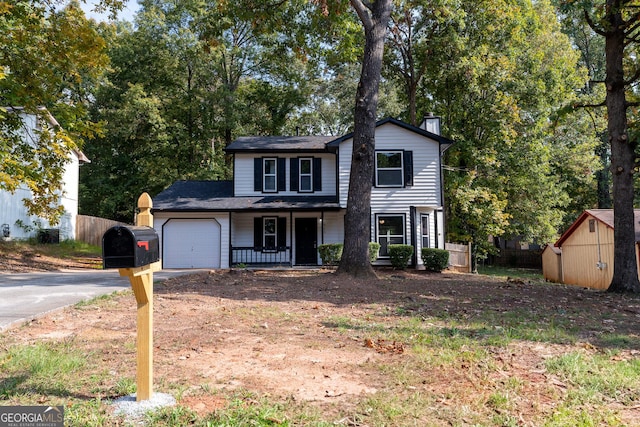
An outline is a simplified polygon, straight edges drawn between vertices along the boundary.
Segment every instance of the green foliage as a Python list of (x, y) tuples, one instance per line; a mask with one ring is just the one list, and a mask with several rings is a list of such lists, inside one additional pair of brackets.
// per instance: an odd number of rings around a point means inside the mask
[(369, 249), (369, 258), (371, 263), (375, 262), (377, 260), (379, 251), (380, 249), (380, 244), (376, 242), (369, 242), (368, 251)]
[(421, 258), (426, 269), (431, 271), (440, 272), (448, 267), (449, 257), (449, 252), (446, 250), (434, 248), (421, 248)]
[[(588, 122), (585, 115), (557, 117), (557, 111), (576, 98), (576, 92), (584, 86), (587, 75), (578, 66), (578, 57), (567, 37), (560, 31), (555, 12), (548, 2), (532, 2), (528, 0), (479, 2), (399, 0), (394, 14), (387, 59), (387, 76), (403, 86), (403, 98), (411, 108), (404, 114), (410, 121), (431, 110), (443, 116), (443, 133), (457, 142), (446, 152), (444, 177), (447, 200), (447, 234), (450, 241), (473, 242), (474, 256), (483, 257), (494, 249), (489, 236), (517, 235), (528, 241), (548, 241), (554, 238), (566, 217), (592, 203), (595, 186), (591, 173), (600, 168), (592, 151), (597, 139), (584, 127)], [(578, 119), (580, 132), (570, 127)]]
[(391, 263), (392, 266), (397, 269), (405, 269), (408, 265), (414, 252), (414, 248), (410, 245), (400, 244), (389, 244), (388, 247), (388, 251)]
[[(342, 254), (343, 244), (339, 243), (333, 244), (323, 244), (318, 247), (319, 253), (324, 265), (336, 265), (340, 261)], [(376, 242), (369, 242), (368, 247), (369, 259), (371, 263), (375, 262), (377, 260), (380, 247), (380, 244)]]
[(293, 111), (303, 105), (309, 92), (309, 82), (314, 81), (317, 61), (309, 61), (305, 49), (294, 42), (298, 35), (291, 27), (297, 16), (308, 6), (308, 2), (289, 2), (269, 7), (261, 2), (243, 1), (219, 3), (161, 1), (143, 1), (136, 19), (136, 27), (121, 25), (115, 29), (105, 30), (104, 35), (108, 39), (112, 70), (107, 76), (108, 83), (101, 86), (92, 112), (94, 120), (105, 122), (107, 130), (97, 143), (87, 147), (87, 154), (93, 161), (92, 167), (81, 170), (81, 213), (130, 222), (133, 218), (135, 202), (141, 192), (146, 191), (153, 196), (177, 180), (231, 179), (232, 170), (223, 149), (239, 135), (282, 135)]
[(323, 265), (337, 265), (339, 262), (342, 255), (343, 244), (339, 243), (333, 243), (331, 244), (322, 244), (318, 246), (319, 255), (322, 261)]
[[(0, 95), (0, 106), (15, 108), (0, 110), (0, 188), (12, 192), (21, 186), (30, 190), (33, 196), (24, 202), (29, 214), (46, 219), (55, 225), (64, 211), (59, 205), (64, 168), (74, 150), (81, 148), (85, 139), (90, 138), (99, 130), (99, 126), (87, 119), (87, 105), (91, 97), (91, 91), (107, 64), (108, 59), (104, 53), (105, 42), (98, 34), (94, 24), (87, 20), (76, 2), (58, 10), (51, 9), (48, 1), (19, 1), (0, 4)], [(37, 116), (42, 127), (31, 133), (27, 133), (26, 121)]]

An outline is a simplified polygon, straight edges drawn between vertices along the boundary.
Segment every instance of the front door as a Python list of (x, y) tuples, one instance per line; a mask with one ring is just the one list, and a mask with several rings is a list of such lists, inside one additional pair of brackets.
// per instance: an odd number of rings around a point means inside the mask
[(296, 235), (295, 244), (296, 244), (295, 259), (297, 265), (317, 265), (317, 218), (296, 218), (295, 223), (295, 231)]

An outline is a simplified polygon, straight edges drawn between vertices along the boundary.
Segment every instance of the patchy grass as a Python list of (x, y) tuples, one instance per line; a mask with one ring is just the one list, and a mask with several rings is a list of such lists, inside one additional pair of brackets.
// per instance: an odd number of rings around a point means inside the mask
[(478, 266), (478, 273), (485, 275), (499, 277), (507, 277), (524, 279), (531, 280), (538, 280), (542, 281), (544, 280), (541, 269), (533, 269), (519, 268), (496, 266)]
[[(640, 426), (640, 341), (636, 325), (640, 316), (640, 298), (543, 283), (516, 283), (474, 275), (396, 273), (372, 282), (347, 281), (331, 273), (301, 275), (216, 272), (176, 278), (155, 286), (155, 391), (172, 393), (179, 404), (147, 414), (143, 420), (128, 420), (111, 413), (111, 400), (135, 392), (135, 300), (130, 292), (99, 298), (0, 335), (0, 394), (3, 404), (65, 404), (65, 421), (71, 426), (284, 426), (628, 426)], [(312, 399), (304, 398), (306, 392), (320, 389), (323, 393)], [(357, 385), (353, 390), (345, 388), (351, 382)]]
[(81, 242), (70, 240), (66, 240), (56, 244), (41, 244), (32, 239), (27, 241), (16, 240), (10, 241), (0, 241), (0, 263), (5, 271), (14, 272), (42, 271), (66, 268), (102, 268), (101, 253), (101, 248)]

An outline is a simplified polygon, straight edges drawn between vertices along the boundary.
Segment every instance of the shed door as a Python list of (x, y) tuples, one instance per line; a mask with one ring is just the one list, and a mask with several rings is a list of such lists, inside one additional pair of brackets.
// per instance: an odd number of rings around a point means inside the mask
[(163, 226), (163, 268), (220, 268), (221, 234), (220, 224), (212, 219), (171, 219)]

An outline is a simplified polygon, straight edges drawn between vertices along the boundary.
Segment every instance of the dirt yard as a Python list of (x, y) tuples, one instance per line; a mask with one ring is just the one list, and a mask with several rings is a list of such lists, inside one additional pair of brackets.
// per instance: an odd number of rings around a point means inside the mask
[[(621, 359), (640, 358), (640, 339), (637, 328), (640, 317), (640, 300), (570, 287), (450, 273), (380, 271), (380, 279), (369, 281), (348, 280), (329, 271), (258, 271), (234, 270), (208, 272), (175, 278), (155, 285), (154, 314), (155, 337), (154, 370), (156, 388), (162, 391), (178, 386), (182, 389), (180, 403), (204, 415), (226, 403), (215, 393), (203, 392), (210, 389), (245, 390), (283, 400), (307, 402), (320, 408), (327, 416), (349, 413), (360, 400), (381, 391), (401, 394), (423, 392), (440, 411), (472, 404), (498, 390), (511, 378), (522, 382), (516, 408), (523, 425), (535, 425), (540, 416), (549, 413), (568, 386), (544, 369), (544, 360), (570, 350), (596, 354), (613, 345), (601, 338), (605, 332), (614, 332), (631, 340), (614, 356)], [(450, 366), (443, 363), (438, 369), (415, 373), (404, 383), (390, 383), (390, 376), (381, 366), (400, 366), (412, 356), (411, 342), (400, 342), (381, 339), (389, 332), (366, 325), (394, 325), (411, 316), (431, 323), (438, 318), (456, 318), (462, 322), (495, 313), (493, 328), (501, 328), (510, 314), (523, 312), (540, 318), (568, 322), (575, 330), (576, 344), (557, 344), (536, 340), (518, 341), (491, 349), (492, 372), (488, 377), (474, 365)], [(11, 341), (26, 342), (47, 339), (71, 339), (101, 356), (101, 369), (108, 369), (113, 382), (122, 377), (135, 378), (136, 303), (132, 294), (127, 293), (99, 303), (56, 312), (6, 333)], [(640, 425), (640, 406), (623, 407), (612, 401), (612, 407), (628, 425)], [(117, 396), (95, 396), (87, 389), (87, 395), (109, 399)]]
[[(155, 285), (154, 314), (154, 371), (156, 391), (180, 388), (180, 403), (204, 415), (226, 404), (223, 398), (210, 390), (250, 390), (258, 395), (315, 405), (328, 416), (349, 413), (365, 398), (381, 391), (399, 394), (423, 392), (440, 411), (467, 405), (472, 407), (512, 379), (523, 383), (516, 409), (522, 425), (536, 425), (536, 420), (553, 409), (568, 386), (544, 369), (545, 359), (571, 351), (596, 354), (617, 346), (601, 338), (603, 331), (626, 337), (627, 342), (615, 355), (616, 360), (640, 359), (640, 299), (577, 288), (474, 275), (379, 270), (380, 280), (367, 281), (349, 280), (326, 270), (266, 271), (233, 270), (208, 272), (175, 278)], [(542, 322), (567, 321), (576, 344), (559, 344), (536, 340), (517, 341), (490, 349), (491, 376), (472, 365), (452, 366), (443, 364), (439, 369), (422, 372), (402, 384), (384, 371), (383, 366), (400, 366), (412, 357), (412, 343), (382, 339), (390, 333), (369, 325), (393, 325), (404, 318), (421, 318), (435, 328), (439, 318), (471, 321), (488, 313), (496, 315), (492, 328), (500, 328), (513, 313), (526, 313)], [(35, 320), (24, 327), (6, 331), (7, 343), (68, 339), (99, 356), (99, 370), (108, 370), (110, 379), (100, 389), (111, 390), (120, 378), (135, 378), (136, 303), (132, 293), (125, 293), (95, 304), (66, 309)], [(30, 255), (9, 257), (1, 258), (4, 272), (18, 272), (84, 268), (97, 260), (64, 260)], [(640, 406), (621, 406), (613, 401), (608, 409), (615, 410), (627, 425), (640, 425)], [(88, 397), (114, 398), (118, 395), (99, 395), (85, 389)]]

